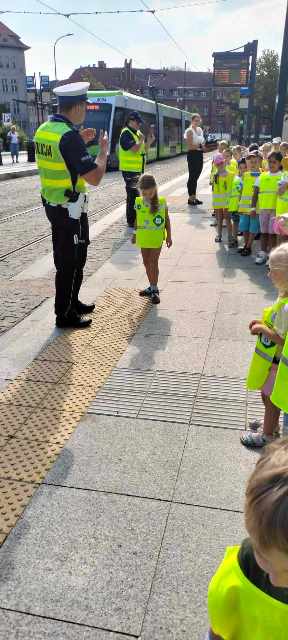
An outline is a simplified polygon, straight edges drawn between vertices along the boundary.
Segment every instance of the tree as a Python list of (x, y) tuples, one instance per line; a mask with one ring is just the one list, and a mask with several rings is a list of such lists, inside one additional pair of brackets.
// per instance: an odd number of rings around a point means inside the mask
[(272, 127), (277, 89), (277, 85), (279, 73), (279, 57), (277, 51), (266, 49), (259, 58), (257, 62), (255, 97), (255, 110), (259, 120), (262, 124), (269, 123)]

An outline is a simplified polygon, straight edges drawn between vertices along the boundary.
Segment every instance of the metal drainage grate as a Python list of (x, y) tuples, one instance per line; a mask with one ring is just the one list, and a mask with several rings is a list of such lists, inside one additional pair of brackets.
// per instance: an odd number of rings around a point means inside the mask
[(197, 397), (192, 414), (192, 423), (201, 426), (225, 428), (242, 430), (245, 429), (246, 419), (246, 402), (226, 402), (220, 399), (216, 400), (214, 399)]

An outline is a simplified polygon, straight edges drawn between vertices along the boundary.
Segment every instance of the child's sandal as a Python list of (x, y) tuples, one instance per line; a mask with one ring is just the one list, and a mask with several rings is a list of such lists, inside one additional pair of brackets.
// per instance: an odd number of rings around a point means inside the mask
[(267, 436), (261, 432), (247, 431), (241, 435), (240, 438), (241, 443), (248, 448), (255, 449), (262, 448), (268, 444), (273, 441), (273, 436)]

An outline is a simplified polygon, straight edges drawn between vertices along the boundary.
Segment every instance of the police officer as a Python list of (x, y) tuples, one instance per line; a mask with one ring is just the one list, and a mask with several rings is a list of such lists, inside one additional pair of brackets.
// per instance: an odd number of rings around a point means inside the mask
[(156, 139), (151, 129), (147, 137), (146, 144), (144, 134), (140, 131), (140, 127), (143, 121), (138, 112), (134, 111), (128, 115), (126, 125), (120, 134), (119, 145), (119, 167), (122, 172), (126, 187), (127, 198), (126, 203), (126, 214), (128, 226), (134, 228), (135, 218), (135, 211), (134, 209), (136, 197), (140, 195), (138, 188), (138, 181), (140, 176), (145, 170), (146, 155), (149, 148)]
[(54, 259), (56, 270), (56, 292), (55, 303), (56, 325), (62, 328), (84, 328), (90, 325), (93, 320), (80, 317), (93, 312), (95, 304), (87, 305), (80, 301), (78, 296), (83, 278), (83, 270), (86, 262), (89, 239), (89, 232), (87, 211), (88, 205), (86, 190), (86, 183), (95, 186), (99, 184), (105, 172), (106, 167), (108, 144), (107, 134), (100, 132), (99, 139), (100, 150), (96, 160), (89, 155), (85, 144), (95, 139), (95, 129), (83, 129), (80, 133), (76, 127), (82, 124), (85, 119), (88, 83), (80, 82), (65, 85), (55, 88), (54, 93), (58, 96), (59, 111), (37, 129), (35, 136), (36, 159), (39, 171), (42, 198), (47, 217), (51, 224)]

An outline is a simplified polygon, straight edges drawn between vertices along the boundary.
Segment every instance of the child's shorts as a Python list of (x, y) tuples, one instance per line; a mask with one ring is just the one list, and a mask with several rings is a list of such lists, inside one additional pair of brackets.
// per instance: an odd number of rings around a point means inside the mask
[(260, 229), (259, 216), (253, 217), (250, 215), (244, 214), (240, 214), (240, 219), (239, 230), (242, 232), (249, 232), (256, 235), (260, 232)]
[(262, 212), (260, 211), (259, 217), (260, 227), (261, 233), (270, 235), (275, 234), (275, 232), (273, 228), (273, 222), (275, 214), (275, 211), (271, 210), (271, 212), (269, 211)]
[(235, 224), (239, 224), (240, 216), (237, 212), (232, 212), (231, 215), (231, 219)]
[(272, 364), (270, 371), (266, 380), (262, 388), (262, 392), (266, 397), (270, 397), (271, 393), (272, 393), (275, 382), (276, 377), (278, 368), (278, 364)]

